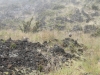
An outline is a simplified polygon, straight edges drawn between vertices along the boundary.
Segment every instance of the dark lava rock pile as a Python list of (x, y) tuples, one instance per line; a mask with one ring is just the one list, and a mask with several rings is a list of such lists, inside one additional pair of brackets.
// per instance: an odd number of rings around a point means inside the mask
[[(31, 70), (31, 71), (33, 70), (37, 70), (41, 72), (49, 72), (50, 70), (54, 70), (56, 68), (60, 67), (62, 62), (63, 63), (64, 63), (68, 61), (68, 60), (73, 58), (74, 56), (73, 54), (65, 52), (64, 47), (68, 47), (69, 44), (70, 46), (70, 42), (74, 43), (74, 44), (77, 48), (78, 46), (82, 47), (77, 43), (78, 42), (74, 40), (69, 38), (67, 38), (62, 41), (63, 45), (63, 48), (57, 45), (49, 46), (50, 45), (46, 42), (42, 44), (38, 42), (37, 43), (33, 43), (26, 40), (10, 40), (12, 39), (5, 40), (1, 39), (0, 42), (0, 75), (25, 75), (24, 73), (20, 72), (20, 69), (18, 70), (15, 69), (18, 68), (27, 68)], [(14, 72), (16, 73), (13, 73)]]

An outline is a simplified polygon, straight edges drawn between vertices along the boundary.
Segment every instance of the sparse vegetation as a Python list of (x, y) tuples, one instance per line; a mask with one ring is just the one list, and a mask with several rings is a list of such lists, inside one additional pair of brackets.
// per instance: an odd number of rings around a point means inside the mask
[(53, 8), (53, 10), (57, 10), (65, 8), (65, 6), (63, 5), (55, 5)]
[(92, 9), (94, 10), (98, 10), (99, 9), (98, 6), (94, 5), (92, 5)]
[(39, 21), (35, 23), (37, 24), (33, 27), (32, 31), (33, 33), (37, 32), (40, 24), (39, 22)]
[(100, 28), (99, 28), (96, 30), (97, 31), (90, 35), (96, 37), (100, 36)]
[(11, 43), (10, 48), (13, 48), (11, 49), (16, 48), (16, 44), (15, 43)]
[(29, 21), (25, 22), (26, 21), (23, 21), (23, 25), (21, 26), (19, 26), (21, 31), (25, 33), (32, 31), (31, 30), (31, 23), (33, 19), (33, 16)]
[[(66, 66), (63, 67), (62, 65), (62, 69), (58, 69), (58, 70), (54, 72), (55, 71), (51, 71), (48, 75), (53, 75), (51, 74), (56, 75), (67, 75), (65, 74), (69, 75), (72, 74), (70, 75), (79, 74), (77, 75), (82, 74), (88, 74), (88, 73), (92, 74), (96, 75), (94, 74), (99, 74), (100, 72), (100, 70), (98, 66), (100, 66), (99, 61), (100, 53), (99, 49), (100, 49), (99, 43), (100, 43), (98, 40), (100, 39), (98, 36), (98, 39), (92, 38), (94, 37), (90, 38), (91, 37), (87, 34), (85, 34), (83, 33), (79, 35), (78, 34), (73, 32), (73, 36), (71, 36), (75, 39), (77, 39), (78, 37), (79, 42), (83, 43), (86, 47), (87, 45), (87, 49), (83, 55), (81, 61), (74, 61), (73, 59), (73, 64), (69, 63), (70, 64), (69, 68)], [(48, 40), (56, 38), (58, 39), (62, 39), (68, 36), (64, 36), (68, 34), (67, 33), (60, 31), (61, 32), (53, 31), (54, 32), (50, 31), (51, 32), (47, 31), (35, 33), (34, 36), (32, 33), (28, 33), (28, 34), (16, 31), (17, 32), (13, 32), (9, 35), (11, 35), (12, 39), (17, 39), (15, 40), (20, 39), (24, 36), (29, 37), (29, 40), (32, 41), (38, 41), (42, 42), (44, 40), (50, 41)], [(21, 34), (16, 34), (16, 36), (12, 33), (19, 33)], [(8, 35), (10, 34), (7, 34), (11, 32), (7, 32), (6, 35), (6, 36)], [(53, 33), (56, 35), (49, 35), (47, 34), (52, 34)], [(7, 31), (1, 31), (4, 33)], [(74, 48), (74, 50), (77, 50), (77, 48)], [(5, 38), (5, 35), (2, 36)], [(43, 37), (45, 36), (46, 38)], [(52, 37), (54, 38), (49, 38)], [(60, 36), (59, 34), (60, 32)], [(7, 36), (6, 38), (8, 38)], [(17, 38), (16, 37), (17, 35)], [(60, 37), (61, 36), (63, 37)]]
[[(100, 0), (48, 0), (11, 0), (5, 3), (4, 0), (1, 0), (0, 5), (0, 35), (0, 75), (3, 75), (3, 73), (7, 75), (100, 75), (100, 27), (100, 21), (99, 23), (100, 17), (100, 10), (99, 12), (100, 6)], [(21, 24), (22, 20), (24, 22)], [(34, 20), (33, 18), (32, 16), (34, 16)], [(10, 39), (7, 38), (12, 38)]]

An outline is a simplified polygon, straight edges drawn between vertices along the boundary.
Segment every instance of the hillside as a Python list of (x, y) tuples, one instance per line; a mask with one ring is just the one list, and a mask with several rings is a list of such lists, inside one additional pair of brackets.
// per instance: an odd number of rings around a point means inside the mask
[(1, 14), (0, 17), (0, 24), (1, 24), (0, 26), (4, 28), (14, 28), (14, 29), (18, 28), (19, 25), (22, 25), (22, 21), (27, 20), (33, 16), (34, 17), (34, 21), (39, 21), (40, 23), (40, 27), (50, 29), (54, 29), (58, 27), (58, 30), (60, 25), (63, 28), (67, 26), (68, 24), (70, 25), (71, 23), (71, 25), (83, 23), (89, 22), (90, 20), (94, 20), (93, 21), (98, 19), (100, 15), (99, 6), (100, 8), (99, 1), (99, 0), (92, 1), (84, 0), (78, 1), (80, 0), (62, 0), (64, 1), (60, 0), (40, 0), (42, 1), (38, 0), (36, 1), (34, 0), (8, 0), (10, 1), (5, 2), (7, 1), (1, 1), (0, 8), (1, 12), (0, 13)]
[(100, 0), (0, 0), (0, 75), (100, 75), (100, 23)]

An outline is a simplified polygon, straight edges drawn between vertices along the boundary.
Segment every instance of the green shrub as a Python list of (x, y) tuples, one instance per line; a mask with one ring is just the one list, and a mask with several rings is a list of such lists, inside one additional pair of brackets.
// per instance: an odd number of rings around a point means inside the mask
[(40, 24), (38, 20), (32, 30), (33, 32), (33, 33), (38, 31), (39, 26)]
[(38, 21), (34, 24), (36, 25), (32, 27), (31, 24), (31, 23), (33, 19), (33, 16), (29, 21), (25, 22), (26, 21), (23, 21), (23, 25), (21, 26), (19, 26), (21, 31), (25, 33), (31, 32), (35, 33), (33, 32), (37, 32), (40, 25), (40, 22)]
[(10, 48), (13, 48), (11, 49), (16, 48), (16, 44), (15, 43), (11, 43)]
[(99, 9), (98, 6), (94, 5), (92, 5), (92, 9), (94, 10), (98, 10)]
[(25, 22), (26, 21), (23, 21), (23, 25), (21, 26), (19, 26), (21, 31), (25, 33), (32, 31), (31, 30), (31, 23), (33, 19), (33, 16), (29, 21)]
[(40, 65), (39, 64), (38, 69), (41, 73), (43, 69), (43, 67), (44, 66)]

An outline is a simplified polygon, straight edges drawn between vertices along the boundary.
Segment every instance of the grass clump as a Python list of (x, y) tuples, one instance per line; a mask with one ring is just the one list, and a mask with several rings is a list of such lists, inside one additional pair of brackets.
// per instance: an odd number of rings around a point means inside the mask
[(16, 48), (16, 44), (15, 43), (11, 43), (10, 48), (13, 48), (11, 49)]
[(98, 29), (96, 29), (98, 30), (94, 33), (90, 35), (96, 37), (99, 36), (100, 36), (100, 28)]

